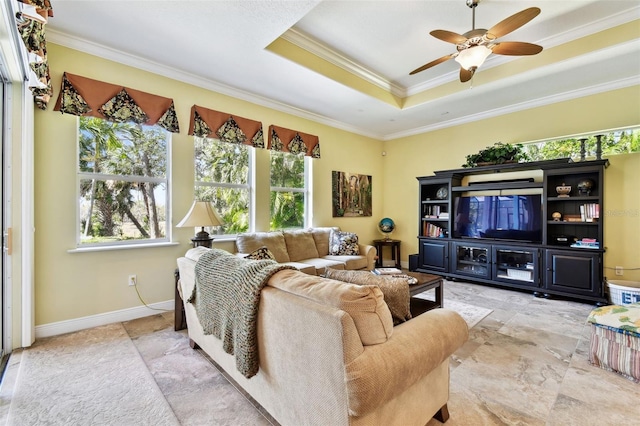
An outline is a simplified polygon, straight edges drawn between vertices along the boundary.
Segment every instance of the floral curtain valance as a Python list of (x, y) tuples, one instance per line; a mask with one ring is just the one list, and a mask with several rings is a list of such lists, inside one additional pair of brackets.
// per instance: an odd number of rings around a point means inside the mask
[(63, 75), (61, 89), (54, 110), (69, 114), (81, 116), (92, 116), (116, 122), (132, 121), (141, 124), (152, 125), (156, 124), (173, 133), (179, 133), (179, 125), (174, 105), (173, 99), (151, 94), (122, 86), (103, 82), (65, 72)]
[(16, 15), (16, 22), (18, 31), (28, 52), (28, 59), (30, 70), (30, 75), (27, 84), (31, 90), (34, 97), (34, 101), (37, 107), (44, 110), (47, 106), (53, 93), (50, 77), (46, 46), (45, 27), (48, 17), (53, 17), (53, 10), (49, 0), (18, 0), (21, 4)]
[(314, 158), (320, 158), (320, 149), (319, 138), (316, 136), (276, 126), (272, 125), (269, 128), (269, 141), (268, 148), (272, 150), (287, 152), (294, 154), (304, 153), (304, 155), (313, 157)]
[(195, 105), (193, 105), (191, 112), (191, 117), (188, 135), (202, 137), (217, 138), (224, 142), (230, 143), (250, 145), (257, 148), (264, 148), (264, 142), (263, 131), (261, 122), (213, 110)]

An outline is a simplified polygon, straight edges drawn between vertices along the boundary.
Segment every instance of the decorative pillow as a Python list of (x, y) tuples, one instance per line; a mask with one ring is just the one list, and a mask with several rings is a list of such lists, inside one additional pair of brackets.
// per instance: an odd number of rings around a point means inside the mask
[(412, 318), (410, 311), (410, 298), (408, 281), (403, 278), (397, 278), (390, 276), (379, 276), (367, 271), (355, 271), (339, 270), (327, 268), (324, 277), (341, 281), (361, 285), (373, 285), (378, 287), (382, 292), (386, 303), (392, 315), (394, 326)]
[(288, 254), (291, 262), (296, 262), (301, 260), (318, 258), (319, 256), (313, 236), (310, 231), (300, 230), (289, 230), (283, 232)]
[(332, 306), (347, 312), (351, 317), (364, 346), (374, 345), (386, 342), (391, 336), (393, 332), (393, 322), (391, 314), (384, 301), (384, 297), (380, 289), (374, 286), (363, 286), (341, 282), (336, 280), (327, 279), (293, 270), (284, 270), (273, 275), (267, 285), (325, 305)]
[(329, 255), (359, 255), (358, 236), (354, 233), (332, 230), (330, 235), (329, 244)]
[(258, 260), (276, 260), (275, 257), (269, 249), (265, 246), (264, 246), (255, 250), (246, 256), (245, 259)]
[(280, 263), (285, 263), (290, 261), (283, 233), (280, 231), (276, 231), (272, 232), (265, 232), (243, 233), (238, 234), (236, 238), (236, 243), (237, 251), (241, 253), (250, 253), (265, 245), (275, 257), (276, 261)]

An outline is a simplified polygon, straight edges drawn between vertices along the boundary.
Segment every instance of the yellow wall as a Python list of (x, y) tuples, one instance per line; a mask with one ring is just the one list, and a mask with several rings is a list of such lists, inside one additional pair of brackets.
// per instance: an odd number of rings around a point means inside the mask
[[(75, 253), (67, 253), (76, 245), (76, 163), (77, 117), (54, 112), (52, 104), (47, 111), (37, 111), (35, 117), (35, 208), (36, 262), (35, 266), (36, 326), (140, 306), (135, 290), (127, 285), (127, 275), (138, 275), (138, 287), (147, 304), (174, 299), (173, 273), (177, 259), (189, 248), (192, 229), (173, 228), (175, 241), (181, 242), (178, 246)], [(313, 190), (314, 194), (313, 225), (334, 226), (357, 233), (364, 242), (377, 238), (376, 224), (383, 213), (382, 197), (383, 167), (381, 152), (382, 142), (333, 128), (136, 69), (50, 43), (48, 52), (53, 84), (57, 95), (63, 71), (141, 90), (174, 99), (181, 129), (172, 139), (172, 225), (176, 224), (188, 210), (193, 199), (193, 140), (187, 135), (190, 107), (195, 104), (261, 121), (265, 129), (273, 124), (320, 136), (322, 158), (313, 160)], [(331, 173), (332, 169), (372, 175), (374, 209), (372, 218), (331, 218)], [(267, 230), (269, 221), (268, 180), (269, 156), (267, 150), (257, 150), (257, 173), (263, 178), (258, 180), (257, 230)], [(220, 243), (220, 248), (233, 249), (231, 244)]]
[[(337, 226), (357, 233), (362, 241), (367, 242), (379, 237), (376, 225), (380, 218), (390, 216), (398, 226), (392, 237), (402, 240), (403, 260), (417, 251), (417, 176), (431, 175), (433, 171), (460, 167), (466, 155), (498, 141), (519, 142), (640, 124), (637, 101), (640, 91), (637, 86), (405, 138), (383, 142), (336, 129), (304, 119), (56, 45), (49, 44), (49, 57), (53, 83), (57, 94), (63, 71), (134, 88), (174, 99), (182, 131), (172, 137), (172, 224), (177, 223), (187, 211), (193, 199), (193, 139), (186, 134), (191, 106), (195, 104), (262, 121), (264, 127), (274, 124), (320, 136), (322, 159), (313, 161), (313, 226)], [(46, 111), (35, 111), (35, 225), (36, 233), (35, 295), (36, 326), (140, 306), (135, 291), (126, 284), (128, 274), (137, 274), (140, 292), (149, 304), (173, 299), (173, 274), (176, 259), (188, 249), (192, 230), (173, 228), (175, 241), (182, 243), (177, 246), (77, 253), (67, 253), (75, 247), (76, 217), (76, 145), (77, 117), (53, 112), (51, 107)], [(638, 266), (632, 247), (638, 236), (638, 202), (636, 182), (640, 181), (640, 155), (613, 157), (607, 176), (606, 210), (628, 212), (605, 218), (607, 254), (606, 265)], [(369, 218), (332, 218), (331, 213), (331, 174), (333, 170), (372, 175), (373, 182), (373, 216)], [(264, 231), (268, 226), (268, 152), (257, 150), (258, 185), (257, 228)], [(638, 280), (640, 276), (629, 271), (624, 278)], [(221, 248), (232, 249), (231, 243), (218, 243)]]
[[(384, 174), (385, 215), (393, 218), (398, 226), (393, 238), (402, 239), (403, 260), (407, 261), (407, 256), (418, 251), (417, 231), (418, 227), (418, 183), (415, 177), (432, 175), (433, 171), (461, 168), (466, 156), (496, 142), (514, 143), (546, 139), (608, 129), (640, 125), (640, 85), (628, 88), (617, 90), (467, 124), (385, 142), (384, 148), (386, 152)], [(630, 250), (631, 246), (640, 236), (640, 201), (636, 182), (640, 182), (640, 154), (614, 156), (610, 158), (611, 165), (605, 175), (605, 210), (626, 211), (615, 218), (605, 217), (605, 245), (608, 249), (605, 259), (605, 266), (640, 267), (636, 250)], [(623, 279), (640, 280), (640, 271), (626, 271)], [(605, 269), (605, 275), (612, 276), (612, 271)]]

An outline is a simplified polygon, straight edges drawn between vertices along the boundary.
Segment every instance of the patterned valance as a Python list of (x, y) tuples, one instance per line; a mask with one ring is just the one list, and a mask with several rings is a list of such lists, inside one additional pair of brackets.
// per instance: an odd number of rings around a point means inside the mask
[(167, 130), (174, 133), (179, 133), (179, 125), (172, 99), (159, 96), (140, 91), (71, 74), (65, 72), (63, 75), (61, 89), (54, 110), (69, 114), (81, 116), (92, 116), (115, 122), (123, 122), (132, 121), (136, 123), (151, 125), (157, 124)]
[(27, 84), (31, 90), (34, 97), (35, 105), (39, 108), (45, 110), (53, 93), (51, 84), (47, 54), (45, 31), (45, 26), (48, 17), (53, 17), (53, 11), (49, 0), (18, 0), (22, 4), (16, 14), (16, 23), (18, 31), (28, 52), (29, 71), (30, 75)]
[(188, 134), (200, 137), (215, 138), (228, 143), (243, 144), (250, 145), (257, 148), (264, 148), (264, 142), (263, 131), (261, 122), (248, 119), (234, 115), (209, 109), (195, 105), (193, 105), (191, 112), (191, 118)]
[(320, 158), (320, 149), (319, 138), (316, 136), (276, 126), (272, 125), (269, 128), (269, 141), (268, 148), (272, 150), (297, 154), (303, 153), (314, 158)]

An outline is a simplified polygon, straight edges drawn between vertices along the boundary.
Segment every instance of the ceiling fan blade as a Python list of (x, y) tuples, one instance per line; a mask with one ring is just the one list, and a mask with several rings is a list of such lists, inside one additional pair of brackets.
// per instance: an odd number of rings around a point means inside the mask
[(455, 44), (463, 43), (468, 39), (464, 36), (450, 31), (444, 30), (434, 30), (430, 32), (430, 35), (443, 41)]
[(537, 16), (541, 10), (535, 6), (521, 11), (503, 20), (488, 30), (487, 33), (491, 35), (495, 38), (501, 37), (521, 27)]
[(460, 81), (464, 83), (465, 82), (469, 81), (473, 76), (475, 72), (476, 68), (472, 68), (469, 70), (467, 70), (461, 67), (460, 70)]
[(492, 52), (496, 54), (505, 55), (511, 55), (515, 56), (524, 55), (534, 55), (539, 53), (543, 50), (542, 46), (530, 43), (522, 42), (501, 42), (492, 47)]
[(416, 69), (409, 73), (409, 75), (413, 75), (420, 72), (446, 61), (454, 57), (454, 54), (450, 54), (437, 59), (422, 66)]

